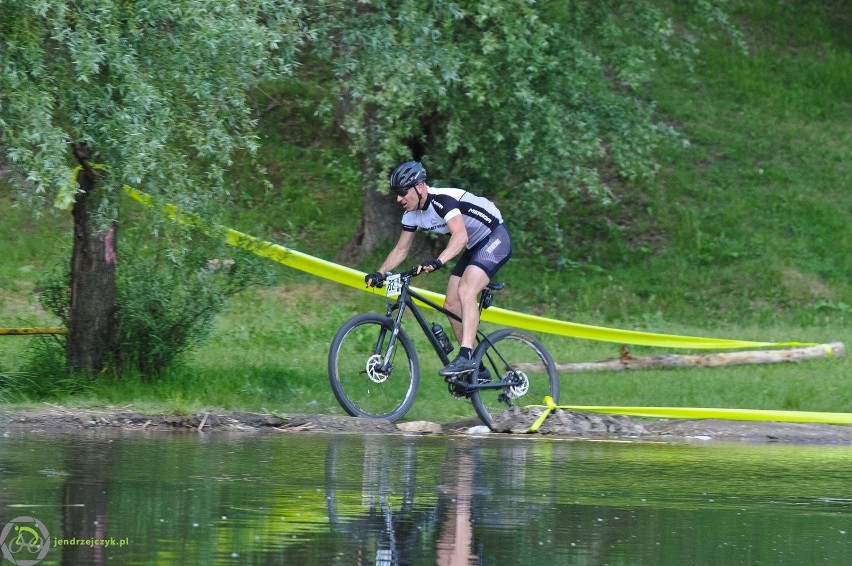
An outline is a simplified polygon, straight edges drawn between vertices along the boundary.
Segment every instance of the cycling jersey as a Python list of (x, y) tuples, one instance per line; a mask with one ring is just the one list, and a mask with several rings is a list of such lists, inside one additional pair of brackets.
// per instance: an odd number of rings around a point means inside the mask
[(496, 227), (502, 224), (502, 216), (494, 203), (487, 199), (457, 188), (430, 188), (424, 207), (415, 211), (407, 211), (403, 214), (402, 221), (403, 230), (413, 232), (420, 228), (441, 234), (449, 234), (446, 221), (460, 214), (462, 215), (468, 238), (466, 247), (470, 249), (489, 236)]

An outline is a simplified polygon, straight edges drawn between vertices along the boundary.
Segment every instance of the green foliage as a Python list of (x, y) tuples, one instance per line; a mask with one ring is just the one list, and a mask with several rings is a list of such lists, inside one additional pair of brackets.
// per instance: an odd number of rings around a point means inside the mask
[[(113, 351), (112, 370), (120, 374), (137, 372), (150, 378), (156, 377), (183, 353), (197, 346), (211, 331), (214, 319), (225, 307), (226, 299), (253, 285), (270, 283), (269, 265), (245, 251), (241, 252), (207, 238), (204, 234), (175, 225), (168, 225), (169, 230), (156, 239), (151, 238), (146, 228), (138, 229), (124, 236), (123, 252), (117, 278), (116, 341)], [(69, 299), (68, 276), (64, 270), (57, 269), (39, 285), (42, 305), (67, 325)], [(193, 241), (194, 246), (179, 248), (174, 242)]]
[[(678, 65), (658, 61), (642, 98), (657, 100), (656, 113), (675, 125), (690, 142), (657, 148), (660, 168), (653, 181), (630, 184), (639, 194), (625, 196), (625, 186), (610, 182), (619, 202), (606, 206), (592, 196), (563, 194), (544, 183), (537, 186), (542, 198), (552, 198), (565, 247), (548, 238), (528, 239), (500, 275), (508, 284), (496, 306), (577, 322), (664, 333), (775, 341), (852, 342), (852, 289), (848, 183), (851, 160), (847, 117), (851, 114), (849, 14), (844, 2), (789, 3), (761, 0), (736, 4), (731, 14), (748, 35), (749, 56), (724, 43), (704, 47), (691, 76)], [(326, 362), (328, 345), (339, 324), (357, 312), (385, 310), (382, 299), (282, 268), (280, 286), (250, 290), (230, 299), (213, 323), (211, 335), (153, 382), (133, 372), (118, 379), (55, 387), (59, 399), (75, 390), (71, 403), (127, 403), (161, 410), (190, 407), (341, 414), (328, 385)], [(326, 121), (309, 111), (314, 100), (332, 95), (323, 69), (305, 65), (312, 83), (268, 83), (256, 98), (262, 111), (260, 162), (267, 166), (277, 190), (261, 187), (250, 164), (242, 162), (232, 171), (238, 184), (225, 223), (250, 233), (285, 239), (296, 248), (331, 260), (354, 228), (356, 197), (340, 194), (358, 168)], [(795, 364), (627, 373), (567, 375), (562, 382), (566, 403), (728, 406), (848, 412), (851, 356)], [(32, 282), (68, 238), (67, 227), (32, 226), (24, 212), (8, 206), (7, 189), (1, 181), (4, 238), (0, 240), (0, 325), (53, 326), (57, 321), (31, 304)], [(446, 421), (474, 416), (468, 404), (450, 399), (424, 352), (423, 386), (410, 418)], [(593, 361), (618, 355), (618, 345), (544, 335), (540, 337), (559, 362)], [(46, 363), (44, 374), (21, 366), (23, 345), (37, 338), (0, 337), (0, 361), (4, 375), (38, 383), (61, 374)], [(674, 10), (674, 33), (685, 36), (678, 2), (660, 2), (665, 10)], [(442, 292), (443, 270), (421, 285)], [(181, 247), (193, 247), (207, 239), (196, 235)], [(166, 229), (146, 216), (141, 224)], [(616, 179), (611, 169), (604, 169), (602, 180)], [(122, 237), (127, 234), (131, 219), (122, 221)], [(653, 349), (638, 349), (637, 354), (662, 353)]]
[(107, 0), (97, 2), (0, 0), (0, 142), (12, 167), (22, 175), (19, 184), (23, 198), (37, 205), (49, 202), (70, 179), (70, 145), (84, 145), (92, 152), (91, 161), (109, 165), (109, 173), (103, 181), (108, 190), (100, 211), (108, 219), (116, 218), (117, 191), (125, 184), (168, 194), (186, 208), (213, 192), (224, 190), (223, 174), (237, 148), (256, 149), (257, 143), (248, 91), (259, 79), (291, 72), (294, 52), (302, 36), (297, 19), (300, 9), (290, 0), (256, 0), (212, 3), (200, 0), (150, 0), (143, 2)]
[(259, 111), (258, 133), (261, 144), (255, 157), (265, 170), (269, 184), (258, 183), (256, 169), (248, 155), (238, 156), (228, 174), (228, 185), (231, 192), (230, 199), (222, 208), (228, 226), (309, 253), (324, 254), (343, 245), (351, 236), (358, 222), (359, 194), (346, 188), (356, 185), (359, 174), (357, 164), (348, 151), (346, 141), (333, 124), (313, 112), (316, 100), (324, 95), (323, 84), (303, 80), (313, 71), (304, 67), (300, 71), (301, 81), (291, 78), (265, 83), (253, 93), (253, 104)]
[(237, 260), (230, 259), (233, 251), (220, 249), (211, 254), (215, 247), (202, 245), (195, 247), (177, 262), (174, 258), (164, 257), (155, 250), (135, 249), (129, 254), (132, 258), (120, 272), (117, 281), (119, 292), (117, 303), (118, 326), (117, 331), (116, 366), (121, 369), (136, 369), (144, 375), (155, 376), (176, 359), (178, 355), (197, 346), (211, 331), (213, 320), (223, 310), (226, 298), (262, 281), (261, 266), (245, 254), (238, 255)]
[(334, 103), (356, 151), (364, 160), (365, 186), (383, 186), (383, 174), (395, 162), (421, 153), (437, 182), (473, 187), (516, 210), (514, 230), (520, 239), (527, 233), (556, 247), (564, 243), (560, 214), (572, 193), (585, 189), (604, 202), (611, 199), (606, 180), (612, 175), (630, 181), (651, 178), (657, 167), (652, 153), (675, 132), (655, 116), (654, 107), (637, 90), (649, 79), (659, 58), (689, 60), (696, 45), (692, 39), (708, 28), (734, 33), (722, 9), (701, 0), (681, 5), (698, 25), (685, 18), (681, 33), (655, 2), (585, 1), (558, 4), (498, 0), (415, 2), (376, 1), (355, 3), (323, 2), (319, 22), (321, 42), (314, 46), (314, 53), (330, 62), (337, 78), (324, 109), (330, 114)]
[[(99, 336), (73, 332), (69, 335), (68, 359), (70, 369), (102, 370), (107, 349), (113, 294), (105, 291), (95, 298), (96, 289), (112, 289), (114, 273), (106, 255), (87, 254), (85, 231), (95, 232), (117, 220), (122, 187), (130, 184), (164, 196), (185, 211), (203, 210), (211, 199), (226, 194), (224, 175), (238, 150), (256, 152), (255, 122), (249, 92), (260, 81), (289, 73), (303, 32), (299, 21), (300, 7), (289, 0), (259, 0), (216, 2), (193, 0), (126, 2), (122, 0), (17, 2), (0, 0), (0, 143), (15, 174), (10, 179), (23, 199), (39, 211), (46, 202), (72, 203), (75, 191), (86, 190), (86, 203), (77, 199), (72, 277), (75, 292), (68, 322), (72, 329), (86, 326), (105, 329)], [(89, 173), (82, 184), (71, 172), (72, 156)], [(155, 369), (173, 354), (158, 355), (151, 348), (152, 359), (140, 364)], [(87, 270), (93, 277), (82, 285)], [(123, 352), (113, 352), (121, 361)]]
[(92, 391), (92, 383), (91, 376), (84, 373), (69, 375), (65, 368), (64, 351), (65, 339), (57, 336), (36, 336), (28, 343), (24, 357), (24, 361), (19, 371), (4, 374), (0, 380), (0, 394), (10, 401), (20, 403), (34, 400), (47, 399), (61, 400), (73, 396), (85, 395)]

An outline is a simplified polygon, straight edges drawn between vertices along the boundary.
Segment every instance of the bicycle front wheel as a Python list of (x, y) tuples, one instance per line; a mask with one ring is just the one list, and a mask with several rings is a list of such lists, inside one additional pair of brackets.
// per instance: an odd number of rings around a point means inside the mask
[(543, 404), (546, 396), (551, 396), (556, 403), (559, 399), (559, 379), (552, 357), (542, 344), (534, 337), (514, 329), (501, 329), (491, 334), (478, 345), (474, 355), (487, 368), (489, 372), (478, 371), (477, 377), (481, 383), (490, 378), (490, 383), (502, 383), (504, 387), (492, 389), (476, 389), (471, 394), (471, 400), (477, 414), (484, 423), (490, 426), (495, 416), (512, 406), (537, 405)]
[(407, 334), (400, 328), (391, 347), (394, 323), (390, 318), (376, 314), (361, 314), (347, 321), (337, 332), (332, 342), (329, 354), (328, 368), (331, 387), (339, 403), (349, 415), (373, 418), (380, 418), (396, 421), (403, 417), (412, 406), (419, 386), (419, 363), (414, 346)]

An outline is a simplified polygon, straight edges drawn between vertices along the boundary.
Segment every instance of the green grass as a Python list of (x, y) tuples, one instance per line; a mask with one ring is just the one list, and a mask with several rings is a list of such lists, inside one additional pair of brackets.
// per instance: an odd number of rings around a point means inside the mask
[[(740, 4), (735, 16), (747, 34), (751, 54), (744, 59), (722, 44), (706, 47), (694, 77), (664, 65), (647, 91), (666, 121), (675, 124), (689, 142), (659, 150), (661, 169), (657, 178), (643, 186), (614, 186), (628, 197), (611, 214), (620, 220), (593, 244), (585, 261), (561, 268), (520, 248), (500, 276), (509, 284), (497, 300), (500, 307), (576, 322), (653, 332), (763, 341), (852, 342), (852, 192), (850, 186), (852, 155), (852, 45), (847, 32), (851, 19), (839, 1), (808, 5), (760, 1)], [(281, 267), (277, 287), (250, 290), (233, 299), (208, 340), (157, 381), (140, 376), (102, 377), (81, 385), (52, 376), (51, 403), (131, 405), (140, 410), (189, 411), (214, 408), (342, 414), (328, 387), (326, 356), (331, 337), (344, 320), (359, 312), (385, 310), (381, 299)], [(311, 95), (302, 87), (286, 84), (267, 87), (258, 97), (262, 112), (260, 161), (268, 168), (272, 189), (258, 185), (249, 165), (240, 161), (233, 171), (234, 199), (225, 216), (232, 227), (362, 270), (374, 268), (385, 252), (355, 261), (338, 257), (357, 222), (357, 168), (344, 143), (296, 100)], [(847, 412), (852, 410), (852, 363), (848, 356), (838, 359), (727, 368), (562, 375), (563, 403), (581, 405), (692, 406)], [(58, 262), (67, 262), (71, 224), (64, 214), (34, 223), (24, 211), (9, 207), (8, 189), (0, 182), (3, 232), (0, 251), (0, 326), (53, 326), (57, 322), (41, 310), (34, 294), (35, 282)], [(408, 419), (449, 420), (474, 416), (470, 404), (449, 397), (423, 340), (418, 338), (423, 366), (422, 390)], [(38, 402), (26, 396), (28, 375), (24, 370), (35, 337), (0, 337), (0, 375), (5, 376), (0, 402)], [(617, 356), (619, 345), (557, 336), (541, 336), (559, 362), (589, 361)], [(418, 285), (441, 292), (446, 272), (418, 280)], [(636, 354), (676, 353), (649, 348), (630, 348)]]
[[(153, 383), (139, 376), (123, 376), (119, 379), (102, 378), (89, 383), (80, 393), (60, 389), (49, 401), (74, 405), (131, 405), (138, 410), (190, 412), (214, 408), (282, 413), (305, 412), (343, 414), (330, 391), (326, 370), (327, 347), (339, 323), (357, 312), (383, 310), (384, 301), (366, 293), (342, 288), (331, 282), (285, 282), (279, 287), (248, 292), (231, 302), (227, 312), (219, 320), (214, 335), (180, 365)], [(849, 357), (826, 360), (816, 360), (795, 364), (656, 371), (562, 374), (562, 403), (575, 405), (686, 406), (845, 412), (849, 410)], [(710, 332), (704, 327), (679, 325), (651, 319), (629, 325), (629, 329), (720, 337), (767, 340), (849, 341), (848, 329), (830, 325), (799, 328), (791, 326), (719, 327)], [(414, 324), (408, 325), (422, 357), (422, 385), (418, 400), (407, 418), (447, 421), (475, 416), (468, 402), (451, 398), (436, 373), (440, 366)], [(617, 356), (620, 345), (556, 336), (541, 336), (558, 362), (592, 361)], [(661, 353), (657, 348), (630, 347), (637, 356)], [(442, 321), (435, 312), (426, 316), (428, 320)]]

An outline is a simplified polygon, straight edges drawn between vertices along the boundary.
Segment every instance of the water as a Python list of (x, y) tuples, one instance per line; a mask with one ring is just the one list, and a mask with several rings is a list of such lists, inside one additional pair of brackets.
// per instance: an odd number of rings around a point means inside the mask
[(14, 433), (0, 440), (0, 525), (8, 535), (1, 543), (8, 562), (37, 558), (38, 546), (15, 546), (14, 529), (28, 524), (37, 533), (36, 519), (50, 537), (50, 547), (38, 564), (521, 564), (644, 565), (685, 564), (852, 565), (852, 449), (845, 447), (758, 445), (684, 445), (578, 442), (539, 437), (475, 438), (293, 433), (230, 436), (214, 434), (103, 436), (37, 436)]

